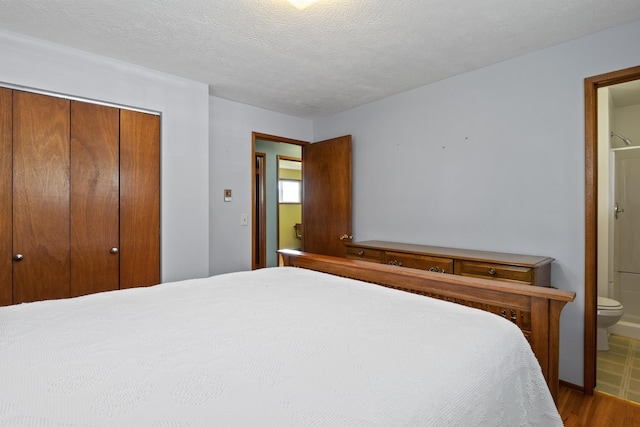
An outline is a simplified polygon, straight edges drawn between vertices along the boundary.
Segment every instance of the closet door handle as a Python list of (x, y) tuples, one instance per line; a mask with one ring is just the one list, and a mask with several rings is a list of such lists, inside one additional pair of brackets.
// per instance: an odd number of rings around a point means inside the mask
[(113, 254), (117, 254), (119, 251), (117, 247), (113, 247), (110, 249), (110, 253)]
[(13, 260), (16, 262), (19, 262), (23, 260), (24, 256), (22, 254), (18, 253), (13, 256)]

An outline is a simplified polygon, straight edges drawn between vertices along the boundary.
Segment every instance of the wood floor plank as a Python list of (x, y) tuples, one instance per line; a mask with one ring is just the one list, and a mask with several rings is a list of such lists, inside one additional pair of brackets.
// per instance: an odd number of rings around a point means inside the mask
[(577, 390), (561, 385), (558, 400), (558, 409), (566, 427), (629, 427), (640, 426), (640, 404), (600, 392), (596, 391), (593, 396), (588, 396)]

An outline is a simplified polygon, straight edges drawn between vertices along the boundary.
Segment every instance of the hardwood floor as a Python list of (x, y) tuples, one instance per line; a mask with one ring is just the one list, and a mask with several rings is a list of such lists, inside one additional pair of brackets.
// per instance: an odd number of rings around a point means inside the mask
[(604, 393), (596, 391), (593, 396), (588, 396), (578, 391), (565, 386), (561, 385), (558, 400), (558, 408), (563, 421), (566, 427), (627, 427), (640, 426), (640, 404), (626, 400)]

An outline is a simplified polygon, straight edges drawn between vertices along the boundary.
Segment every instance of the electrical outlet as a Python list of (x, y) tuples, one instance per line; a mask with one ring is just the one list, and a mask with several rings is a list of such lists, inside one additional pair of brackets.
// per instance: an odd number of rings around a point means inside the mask
[(241, 214), (240, 222), (241, 226), (247, 226), (248, 224), (248, 214)]

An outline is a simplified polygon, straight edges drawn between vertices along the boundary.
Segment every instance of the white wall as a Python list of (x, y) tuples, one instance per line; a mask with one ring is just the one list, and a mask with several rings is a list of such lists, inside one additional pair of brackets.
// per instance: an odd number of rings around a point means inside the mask
[(562, 314), (560, 378), (575, 384), (583, 385), (584, 265), (584, 78), (640, 64), (640, 25), (639, 21), (481, 69), (328, 117), (314, 121), (314, 141), (346, 134), (353, 134), (354, 184), (354, 240), (379, 239), (550, 256), (556, 259), (552, 268), (552, 281), (556, 287), (577, 292), (576, 301), (567, 305)]
[(206, 276), (208, 272), (208, 225), (208, 89), (206, 85), (41, 41), (24, 37), (8, 32), (0, 31), (0, 83), (15, 85), (159, 112), (161, 113), (161, 276), (163, 281)]
[[(311, 142), (312, 130), (312, 122), (306, 119), (302, 119), (210, 96), (210, 187), (211, 191), (210, 210), (210, 274), (216, 274), (251, 269), (251, 203), (252, 159), (251, 151), (252, 132), (255, 132)], [(223, 200), (224, 189), (233, 189), (233, 202), (227, 202)], [(249, 226), (240, 226), (240, 216), (244, 213), (249, 214)]]
[(598, 296), (614, 297), (610, 291), (610, 285), (613, 281), (614, 270), (613, 265), (613, 250), (610, 246), (610, 236), (613, 236), (613, 223), (610, 217), (611, 197), (610, 184), (610, 125), (614, 117), (613, 99), (609, 87), (603, 87), (598, 89), (597, 107), (598, 111), (597, 124), (598, 140), (606, 143), (599, 143), (597, 149), (598, 162), (597, 181), (597, 216), (598, 220), (597, 241), (597, 290)]
[[(636, 144), (640, 143), (640, 104), (631, 105), (622, 107), (618, 107), (614, 109), (614, 120), (615, 132), (625, 137), (629, 138), (632, 142)], [(619, 138), (615, 138), (617, 146), (625, 146)]]

